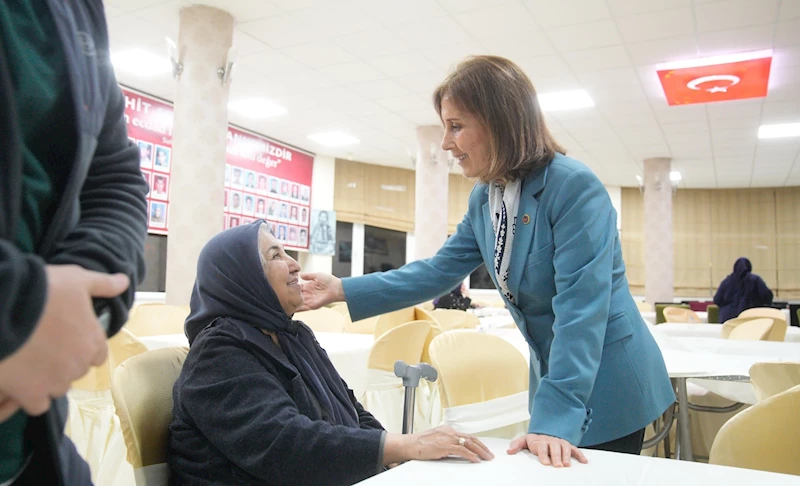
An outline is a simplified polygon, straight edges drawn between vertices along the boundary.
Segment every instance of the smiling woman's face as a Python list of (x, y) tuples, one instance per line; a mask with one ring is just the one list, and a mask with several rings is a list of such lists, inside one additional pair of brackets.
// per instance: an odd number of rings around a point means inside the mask
[(441, 117), (444, 124), (444, 135), (442, 143), (442, 149), (451, 153), (461, 167), (465, 177), (471, 178), (478, 177), (489, 168), (489, 154), (490, 150), (489, 133), (477, 117), (462, 109), (451, 100), (448, 95), (441, 101)]
[(270, 233), (266, 225), (262, 225), (259, 235), (259, 250), (262, 256), (263, 268), (268, 281), (275, 293), (283, 310), (288, 316), (292, 316), (304, 301), (299, 283), (300, 266), (297, 261), (286, 254), (282, 244)]

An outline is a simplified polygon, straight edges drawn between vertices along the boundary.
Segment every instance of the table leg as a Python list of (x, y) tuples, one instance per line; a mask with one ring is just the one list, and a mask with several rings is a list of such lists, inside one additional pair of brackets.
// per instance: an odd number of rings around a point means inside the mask
[(678, 439), (679, 451), (676, 455), (676, 459), (681, 460), (693, 461), (692, 446), (690, 431), (688, 394), (687, 389), (687, 378), (676, 378), (677, 385), (679, 413), (678, 418)]

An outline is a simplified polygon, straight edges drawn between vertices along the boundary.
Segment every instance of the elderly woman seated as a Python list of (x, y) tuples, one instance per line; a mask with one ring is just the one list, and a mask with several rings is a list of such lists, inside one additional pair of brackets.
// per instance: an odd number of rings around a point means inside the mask
[(286, 252), (262, 220), (251, 224), (233, 228), (216, 235), (201, 252), (186, 330), (191, 347), (180, 376), (174, 387), (174, 417), (170, 429), (168, 449), (172, 485), (246, 484), (271, 485), (350, 485), (380, 472), (385, 466), (413, 459), (439, 459), (453, 454), (476, 462), (493, 458), (492, 453), (477, 439), (444, 426), (419, 434), (401, 435), (386, 432), (370, 413), (362, 409), (307, 326), (290, 318), (304, 302), (298, 279), (300, 267)]

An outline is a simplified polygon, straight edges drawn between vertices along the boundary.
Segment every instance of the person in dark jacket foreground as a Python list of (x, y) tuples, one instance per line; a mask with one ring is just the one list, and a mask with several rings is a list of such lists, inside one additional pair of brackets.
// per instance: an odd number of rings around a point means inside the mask
[(741, 257), (735, 262), (732, 274), (728, 275), (721, 283), (714, 297), (714, 303), (719, 306), (719, 322), (723, 323), (728, 320), (736, 317), (743, 311), (751, 308), (764, 306), (772, 303), (773, 295), (762, 278), (752, 273), (752, 265), (748, 258)]
[(263, 220), (224, 231), (209, 241), (199, 256), (196, 282), (191, 299), (191, 312), (184, 325), (191, 348), (173, 391), (174, 407), (168, 446), (168, 461), (173, 485), (245, 484), (272, 485), (349, 485), (376, 474), (388, 465), (412, 459), (431, 460), (453, 455), (477, 462), (494, 457), (478, 439), (443, 426), (418, 434), (404, 435), (389, 433), (356, 400), (317, 341), (311, 328), (290, 318), (304, 302), (298, 280), (300, 267), (270, 232)]

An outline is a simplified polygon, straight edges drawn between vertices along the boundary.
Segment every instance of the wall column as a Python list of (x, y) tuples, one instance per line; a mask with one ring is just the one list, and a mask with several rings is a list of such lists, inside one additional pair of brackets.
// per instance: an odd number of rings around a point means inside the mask
[(439, 126), (423, 126), (417, 128), (418, 148), (415, 171), (415, 196), (414, 259), (423, 259), (433, 256), (441, 247), (447, 238), (448, 220), (448, 173), (447, 154), (441, 148), (441, 142), (443, 135), (443, 129)]
[(191, 6), (181, 9), (178, 39), (178, 51), (184, 68), (177, 83), (174, 107), (173, 161), (170, 197), (169, 232), (167, 250), (166, 303), (176, 305), (188, 305), (195, 279), (198, 256), (205, 243), (223, 228), (224, 169), (226, 160), (227, 110), (229, 83), (223, 84), (217, 74), (218, 69), (224, 66), (232, 43), (234, 19), (228, 12), (205, 6)]
[(652, 158), (644, 161), (644, 226), (645, 286), (646, 302), (653, 304), (657, 302), (672, 302), (674, 295), (673, 244), (672, 211), (672, 185), (670, 180), (671, 158)]

